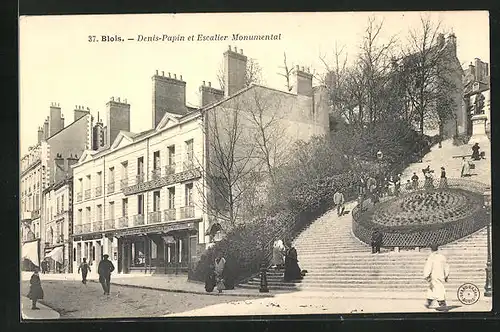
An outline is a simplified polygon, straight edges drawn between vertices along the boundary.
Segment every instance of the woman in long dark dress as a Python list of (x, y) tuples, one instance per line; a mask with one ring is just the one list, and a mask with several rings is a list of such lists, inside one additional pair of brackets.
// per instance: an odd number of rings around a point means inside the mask
[(294, 248), (289, 241), (287, 244), (287, 248), (285, 256), (285, 264), (284, 281), (288, 281), (299, 280), (303, 279), (303, 274), (302, 276), (301, 270), (298, 264), (297, 252), (295, 248)]
[(32, 310), (39, 310), (39, 309), (36, 305), (36, 304), (39, 299), (43, 299), (44, 294), (41, 285), (41, 281), (39, 275), (39, 270), (40, 269), (36, 268), (30, 280), (30, 289), (28, 294), (28, 298), (32, 300)]

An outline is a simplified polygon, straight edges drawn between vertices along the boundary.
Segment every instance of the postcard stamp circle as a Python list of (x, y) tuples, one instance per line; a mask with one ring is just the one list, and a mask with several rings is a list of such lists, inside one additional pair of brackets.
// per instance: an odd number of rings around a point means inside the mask
[(471, 305), (476, 304), (480, 297), (480, 292), (479, 288), (475, 285), (471, 283), (465, 283), (458, 288), (457, 295), (458, 299), (462, 304), (467, 305)]

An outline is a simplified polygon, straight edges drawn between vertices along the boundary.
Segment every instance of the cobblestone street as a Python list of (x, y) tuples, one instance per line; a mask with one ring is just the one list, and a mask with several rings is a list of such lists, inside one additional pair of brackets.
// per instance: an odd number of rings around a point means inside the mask
[[(212, 296), (197, 294), (175, 293), (111, 285), (111, 296), (104, 296), (100, 283), (90, 282), (85, 285), (76, 280), (48, 280), (41, 283), (45, 294), (45, 299), (40, 302), (59, 312), (62, 319), (69, 318), (120, 318), (143, 317), (160, 317), (175, 313), (179, 313), (193, 310), (216, 304), (250, 299), (249, 297), (221, 296)], [(29, 281), (22, 281), (21, 288), (21, 296), (26, 296), (29, 290)]]

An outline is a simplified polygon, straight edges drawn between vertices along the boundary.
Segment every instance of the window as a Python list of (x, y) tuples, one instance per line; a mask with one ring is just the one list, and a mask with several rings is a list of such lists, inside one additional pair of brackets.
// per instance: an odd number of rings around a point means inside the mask
[(114, 182), (114, 167), (110, 167), (109, 170), (109, 178), (108, 183), (110, 183)]
[(87, 189), (91, 189), (91, 175), (87, 175)]
[(169, 193), (169, 198), (168, 196), (169, 202), (169, 209), (175, 209), (175, 187), (172, 187), (168, 189)]
[(142, 195), (138, 195), (138, 214), (141, 215), (144, 213), (144, 196)]
[(83, 220), (83, 213), (82, 209), (79, 209), (77, 215), (77, 224), (81, 225)]
[(190, 163), (192, 163), (193, 159), (193, 139), (186, 141), (186, 161)]
[(160, 151), (156, 151), (155, 153), (154, 151), (153, 162), (153, 170), (160, 169)]
[(114, 219), (115, 217), (115, 207), (114, 202), (109, 202), (109, 219)]
[(128, 216), (128, 198), (124, 198), (122, 201), (122, 216), (124, 217)]
[(192, 194), (193, 190), (193, 183), (190, 183), (185, 185), (185, 206), (193, 206)]
[(97, 182), (96, 185), (97, 187), (101, 187), (102, 185), (102, 173), (100, 170), (98, 173), (97, 171), (96, 182)]
[(144, 159), (143, 157), (139, 157), (137, 161), (137, 174), (143, 174), (144, 172)]
[(121, 179), (127, 179), (128, 177), (128, 161), (125, 161), (121, 163)]
[(56, 199), (56, 206), (57, 204), (56, 209), (56, 214), (59, 214), (60, 210), (60, 199), (58, 196)]
[(86, 222), (89, 223), (91, 222), (91, 209), (92, 208), (88, 207), (86, 209)]
[(65, 211), (64, 210), (64, 201), (65, 197), (64, 194), (62, 194), (61, 199), (61, 212)]
[(96, 221), (101, 221), (102, 219), (102, 205), (100, 204), (98, 205), (97, 206), (96, 217)]
[(75, 247), (74, 249), (73, 247), (73, 261), (76, 262), (76, 252), (77, 252)]
[(175, 163), (175, 145), (173, 145), (168, 147), (168, 165), (174, 165)]
[(155, 191), (153, 194), (153, 211), (160, 211), (160, 191)]
[(79, 193), (83, 193), (83, 178), (80, 178), (78, 181), (78, 189)]

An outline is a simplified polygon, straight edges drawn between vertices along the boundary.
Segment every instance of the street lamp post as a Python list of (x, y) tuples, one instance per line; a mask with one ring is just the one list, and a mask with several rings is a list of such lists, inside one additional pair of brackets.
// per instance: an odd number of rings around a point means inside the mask
[(487, 233), (487, 253), (486, 274), (485, 290), (484, 295), (486, 297), (492, 297), (492, 271), (491, 248), (491, 242), (490, 238), (491, 230), (491, 216), (490, 212), (491, 204), (491, 191), (487, 190), (483, 195), (484, 199), (484, 206), (486, 210), (488, 216)]

